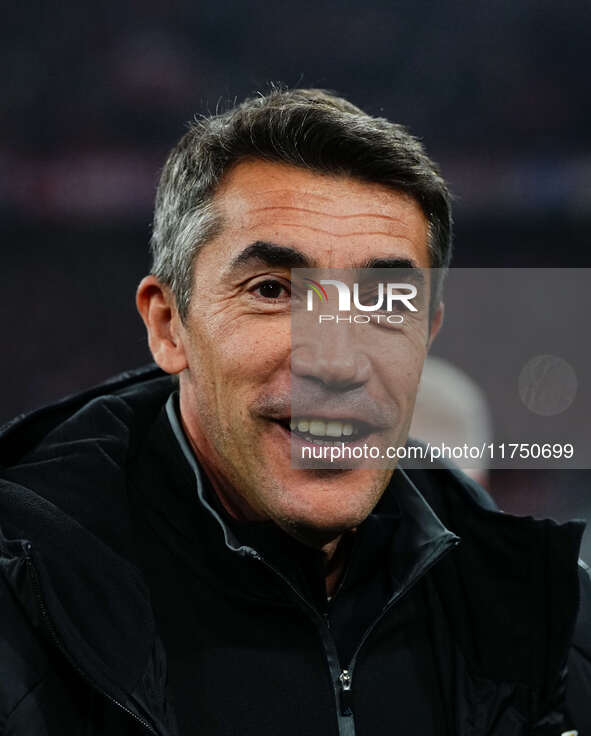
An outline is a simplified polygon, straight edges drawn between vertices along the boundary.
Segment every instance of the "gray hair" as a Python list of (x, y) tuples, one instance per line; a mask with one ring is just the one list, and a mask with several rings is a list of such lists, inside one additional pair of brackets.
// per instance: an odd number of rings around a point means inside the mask
[[(286, 163), (320, 173), (352, 177), (409, 194), (419, 203), (428, 221), (431, 267), (439, 269), (442, 277), (450, 262), (452, 234), (451, 196), (437, 166), (426, 154), (420, 142), (401, 125), (367, 114), (346, 100), (321, 89), (299, 89), (289, 90), (273, 88), (268, 94), (250, 98), (226, 112), (197, 119), (169, 154), (161, 175), (156, 197), (151, 244), (153, 260), (152, 273), (173, 292), (181, 319), (186, 319), (191, 298), (193, 262), (200, 248), (221, 231), (222, 223), (213, 203), (215, 193), (225, 173), (240, 161), (254, 159)], [(434, 296), (439, 297), (442, 281), (441, 276)]]

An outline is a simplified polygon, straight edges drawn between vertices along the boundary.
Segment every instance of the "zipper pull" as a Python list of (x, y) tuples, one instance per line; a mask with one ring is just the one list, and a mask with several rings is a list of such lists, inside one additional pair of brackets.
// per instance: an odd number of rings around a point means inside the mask
[(347, 716), (352, 716), (352, 676), (349, 670), (343, 669), (338, 678), (341, 686), (341, 714)]

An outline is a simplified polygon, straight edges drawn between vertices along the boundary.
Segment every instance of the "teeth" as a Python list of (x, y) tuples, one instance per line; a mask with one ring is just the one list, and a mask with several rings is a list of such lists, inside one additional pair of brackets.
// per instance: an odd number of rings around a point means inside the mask
[(343, 422), (338, 420), (304, 419), (290, 419), (290, 428), (292, 431), (296, 430), (301, 433), (307, 433), (317, 437), (325, 437), (338, 438), (342, 436), (351, 436), (354, 432), (354, 425), (350, 422)]
[(309, 426), (309, 433), (315, 436), (326, 436), (326, 423), (321, 420), (311, 420)]
[(340, 437), (342, 433), (342, 429), (343, 427), (342, 422), (338, 421), (330, 421), (326, 423), (326, 435), (333, 437)]

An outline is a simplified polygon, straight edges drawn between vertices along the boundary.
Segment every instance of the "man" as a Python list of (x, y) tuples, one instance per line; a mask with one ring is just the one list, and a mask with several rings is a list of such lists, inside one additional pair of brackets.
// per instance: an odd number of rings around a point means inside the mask
[[(380, 371), (379, 356), (337, 340), (320, 355), (313, 342), (290, 342), (290, 272), (295, 267), (359, 269), (380, 265), (446, 269), (450, 259), (451, 221), (447, 187), (419, 143), (398, 125), (370, 117), (346, 101), (319, 90), (275, 91), (192, 125), (165, 163), (157, 196), (152, 244), (155, 265), (136, 291), (156, 366), (130, 373), (13, 422), (2, 435), (0, 721), (3, 734), (63, 734), (354, 735), (412, 732), (424, 734), (560, 734), (590, 725), (590, 580), (577, 562), (582, 525), (520, 519), (500, 513), (483, 490), (463, 475), (448, 468), (418, 472), (369, 467), (327, 471), (292, 467), (289, 449), (296, 436), (312, 444), (349, 423), (377, 437), (381, 428), (364, 423), (369, 408), (391, 399), (397, 405), (396, 430), (399, 441), (406, 440), (423, 359), (442, 322), (439, 285), (431, 283), (430, 319), (420, 341), (415, 339), (413, 370)], [(292, 421), (289, 395), (295, 384), (308, 399), (308, 416)]]

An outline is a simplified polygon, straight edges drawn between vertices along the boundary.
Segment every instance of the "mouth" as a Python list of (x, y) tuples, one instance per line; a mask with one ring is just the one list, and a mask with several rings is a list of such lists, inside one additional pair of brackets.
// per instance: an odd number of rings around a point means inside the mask
[(362, 441), (379, 429), (365, 422), (353, 418), (331, 419), (319, 417), (289, 417), (282, 419), (272, 419), (294, 438), (320, 445), (331, 445), (343, 443), (356, 443)]

